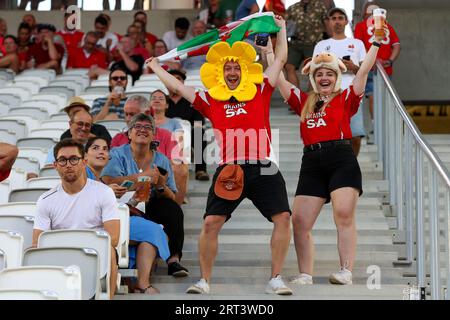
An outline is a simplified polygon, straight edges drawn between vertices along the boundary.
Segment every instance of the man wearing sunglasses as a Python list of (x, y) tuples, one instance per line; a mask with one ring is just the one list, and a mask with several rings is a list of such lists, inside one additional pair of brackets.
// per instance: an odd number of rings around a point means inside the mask
[(109, 89), (111, 93), (108, 97), (99, 98), (95, 99), (92, 106), (91, 113), (94, 117), (94, 121), (105, 120), (111, 120), (124, 119), (124, 105), (127, 99), (125, 93), (126, 88), (128, 83), (126, 70), (119, 68), (111, 71), (109, 75)]
[[(54, 160), (53, 164), (61, 178), (61, 183), (55, 187), (41, 195), (37, 202), (35, 220), (33, 231), (33, 247), (37, 246), (39, 236), (43, 231), (65, 229), (102, 229), (109, 233), (112, 248), (111, 255), (110, 298), (114, 296), (117, 280), (117, 258), (115, 249), (118, 243), (120, 231), (120, 218), (116, 198), (112, 189), (102, 183), (87, 178), (85, 173), (86, 167), (85, 153), (82, 145), (73, 139), (66, 139), (59, 142), (52, 151)], [(90, 121), (80, 117), (75, 120), (87, 128)], [(86, 113), (82, 111), (78, 113)]]
[[(93, 124), (93, 120), (92, 115), (85, 110), (79, 110), (72, 115), (69, 122), (70, 128), (70, 132), (74, 141), (84, 146), (87, 142), (91, 135), (91, 129)], [(55, 158), (53, 152), (55, 148), (51, 148), (48, 153), (47, 159), (46, 161), (46, 165), (50, 165), (55, 162)]]

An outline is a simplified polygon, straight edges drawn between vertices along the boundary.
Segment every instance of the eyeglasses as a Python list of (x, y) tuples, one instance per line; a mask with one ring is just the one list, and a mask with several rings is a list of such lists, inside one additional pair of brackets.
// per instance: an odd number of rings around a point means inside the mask
[(119, 81), (119, 80), (123, 81), (127, 80), (127, 77), (125, 76), (115, 76), (110, 78), (115, 81)]
[(62, 167), (66, 167), (68, 160), (72, 166), (78, 165), (79, 161), (83, 158), (74, 156), (68, 159), (64, 157), (61, 157), (56, 160), (57, 164)]
[(137, 131), (143, 130), (148, 131), (152, 131), (153, 129), (154, 128), (150, 125), (146, 125), (136, 124), (132, 127)]
[(77, 122), (71, 122), (77, 125), (78, 127), (83, 128), (83, 127), (89, 129), (92, 127), (92, 124), (88, 122), (79, 121)]

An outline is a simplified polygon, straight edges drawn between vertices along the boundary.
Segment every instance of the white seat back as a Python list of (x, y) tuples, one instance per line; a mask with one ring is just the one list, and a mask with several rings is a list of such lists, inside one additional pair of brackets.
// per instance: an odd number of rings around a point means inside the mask
[(61, 181), (60, 177), (41, 177), (37, 178), (33, 178), (28, 180), (27, 183), (27, 188), (51, 188), (49, 189), (56, 187)]
[(100, 299), (109, 299), (110, 285), (109, 283), (110, 279), (111, 251), (110, 235), (105, 231), (99, 230), (53, 230), (51, 231), (46, 231), (40, 234), (38, 241), (38, 248), (55, 247), (59, 247), (63, 246), (66, 247), (89, 248), (96, 250), (98, 252), (100, 259), (100, 278), (102, 279), (101, 283), (102, 287)]
[(6, 269), (6, 255), (1, 249), (0, 252), (0, 271), (4, 269), (5, 267)]
[(119, 204), (120, 224), (120, 233), (119, 240), (117, 248), (117, 251), (119, 263), (118, 263), (120, 268), (128, 268), (129, 262), (129, 252), (128, 248), (129, 244), (130, 228), (130, 221), (129, 210), (128, 206), (124, 204)]
[(14, 268), (22, 266), (22, 259), (24, 238), (20, 233), (13, 231), (1, 230), (0, 231), (0, 248), (6, 256), (6, 261), (5, 268)]
[(21, 188), (25, 185), (27, 174), (24, 170), (15, 168), (12, 168), (9, 176), (6, 181), (9, 182), (10, 190), (15, 189)]
[(37, 201), (41, 195), (50, 189), (51, 188), (22, 188), (20, 189), (14, 189), (10, 191), (9, 198), (9, 202), (14, 202), (33, 201)]
[(23, 147), (35, 147), (39, 148), (48, 149), (52, 148), (59, 140), (59, 137), (58, 139), (46, 137), (38, 137), (34, 138), (28, 137), (30, 138), (23, 138), (18, 140), (16, 144), (16, 146), (20, 148)]
[(0, 289), (0, 300), (54, 300), (58, 300), (59, 298), (57, 293), (53, 291), (47, 290), (39, 290), (17, 289)]
[(5, 143), (9, 143), (10, 144), (15, 145), (17, 141), (17, 137), (14, 131), (7, 129), (0, 129), (0, 141)]
[(60, 139), (61, 135), (67, 130), (63, 129), (60, 129), (51, 128), (47, 129), (37, 129), (33, 130), (29, 133), (28, 137), (49, 137), (55, 139)]
[(23, 266), (43, 266), (47, 265), (62, 266), (76, 265), (80, 268), (82, 279), (82, 299), (87, 300), (93, 298), (98, 298), (100, 294), (99, 257), (97, 252), (93, 249), (87, 248), (59, 247), (50, 247), (48, 248), (36, 248), (25, 250), (23, 261)]
[(23, 216), (17, 215), (0, 215), (0, 229), (5, 230), (13, 231), (19, 233), (23, 236), (23, 248), (26, 249), (32, 246), (32, 237), (34, 222), (34, 216), (28, 216), (24, 214)]
[(122, 130), (127, 128), (127, 125), (125, 121), (123, 120), (102, 120), (95, 122), (98, 124), (100, 124), (106, 127), (108, 130), (112, 129), (119, 130), (121, 133), (122, 131)]
[(59, 175), (55, 168), (53, 167), (45, 167), (40, 169), (39, 177), (59, 177)]
[(19, 147), (19, 152), (18, 156), (21, 157), (30, 158), (34, 158), (38, 160), (41, 168), (45, 165), (46, 159), (47, 159), (48, 149), (44, 148), (32, 147), (21, 147), (20, 149)]
[(40, 169), (40, 164), (38, 159), (31, 157), (24, 157), (18, 156), (15, 161), (13, 165), (13, 168), (21, 169), (25, 171), (27, 173), (34, 173), (38, 174)]
[(67, 267), (45, 266), (37, 266), (5, 269), (0, 272), (0, 287), (7, 289), (20, 289), (43, 290), (50, 290), (56, 292), (61, 299), (66, 300), (80, 300), (82, 291), (81, 275), (80, 268), (74, 265)]
[(8, 181), (3, 181), (1, 182), (0, 183), (0, 205), (5, 204), (8, 202), (9, 193), (10, 191), (10, 182)]
[(30, 216), (34, 216), (35, 214), (36, 206), (36, 202), (12, 202), (0, 205), (0, 216), (5, 215), (13, 215), (24, 216), (22, 215)]

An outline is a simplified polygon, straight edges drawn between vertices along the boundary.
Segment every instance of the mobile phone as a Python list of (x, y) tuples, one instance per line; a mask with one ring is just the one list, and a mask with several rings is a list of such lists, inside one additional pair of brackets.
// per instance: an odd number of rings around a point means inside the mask
[(133, 182), (129, 180), (126, 180), (122, 182), (121, 187), (124, 187), (128, 189), (126, 190), (130, 190), (134, 184)]
[(256, 39), (256, 45), (263, 46), (267, 46), (269, 35), (268, 33), (258, 33)]
[(345, 55), (347, 56), (343, 56), (342, 59), (345, 60), (350, 61), (350, 55)]
[(167, 174), (167, 170), (159, 166), (157, 166), (158, 169), (161, 174), (161, 175), (165, 176)]

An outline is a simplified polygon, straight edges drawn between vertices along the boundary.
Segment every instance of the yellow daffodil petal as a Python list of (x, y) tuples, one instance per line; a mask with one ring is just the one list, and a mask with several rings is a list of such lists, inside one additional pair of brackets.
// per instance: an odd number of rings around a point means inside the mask
[[(219, 76), (218, 78), (217, 66), (214, 64), (209, 63), (205, 63), (201, 66), (200, 71), (200, 76), (203, 83), (206, 88), (210, 88), (215, 86), (218, 82)], [(223, 79), (223, 74), (222, 77)]]
[(232, 91), (227, 88), (226, 85), (218, 85), (208, 90), (208, 92), (210, 95), (212, 97), (217, 100), (222, 101), (226, 101), (230, 99), (232, 95)]
[(249, 65), (248, 66), (248, 81), (254, 83), (259, 84), (263, 82), (263, 68), (261, 64), (257, 63), (253, 63)]
[(233, 45), (231, 49), (231, 55), (234, 56), (239, 57), (239, 60), (245, 60), (247, 64), (254, 62), (256, 58), (256, 52), (254, 48), (246, 42), (238, 41), (233, 44)]
[(235, 90), (234, 91), (232, 95), (239, 101), (249, 101), (253, 99), (256, 94), (257, 90), (256, 85), (252, 83), (247, 83), (245, 87), (245, 90), (239, 90), (241, 91)]
[(223, 57), (232, 55), (231, 54), (231, 49), (228, 43), (226, 42), (219, 42), (215, 44), (208, 50), (206, 57), (207, 62), (213, 63), (213, 64), (221, 60)]

